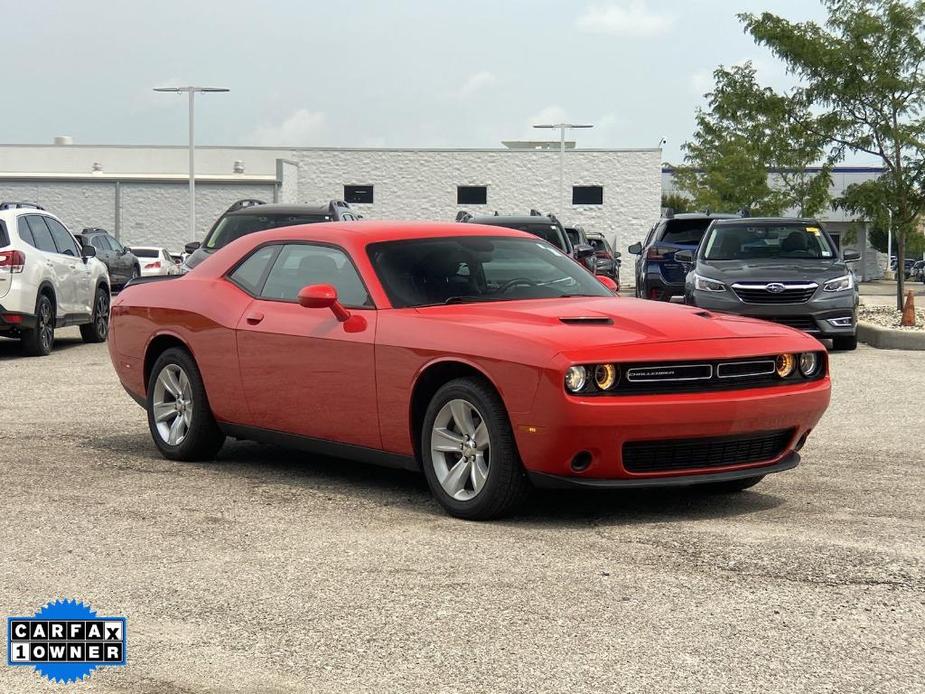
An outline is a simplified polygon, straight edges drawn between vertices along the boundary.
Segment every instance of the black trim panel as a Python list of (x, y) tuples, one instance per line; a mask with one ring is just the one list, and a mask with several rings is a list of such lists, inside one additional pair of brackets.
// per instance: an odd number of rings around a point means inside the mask
[(128, 282), (124, 284), (122, 288), (123, 290), (131, 286), (132, 286), (172, 279), (177, 279), (184, 276), (180, 274), (175, 274), (173, 275), (154, 275), (143, 277), (137, 277), (128, 281)]
[(381, 466), (416, 471), (420, 470), (413, 457), (360, 446), (298, 435), (255, 427), (219, 422), (220, 429), (225, 433), (236, 438), (256, 441), (332, 457), (340, 457)]
[(528, 471), (527, 474), (533, 485), (539, 488), (558, 489), (619, 489), (673, 487), (680, 487), (735, 480), (785, 471), (797, 467), (801, 459), (797, 452), (793, 452), (775, 465), (753, 467), (732, 471), (682, 476), (623, 479), (609, 479), (562, 476)]

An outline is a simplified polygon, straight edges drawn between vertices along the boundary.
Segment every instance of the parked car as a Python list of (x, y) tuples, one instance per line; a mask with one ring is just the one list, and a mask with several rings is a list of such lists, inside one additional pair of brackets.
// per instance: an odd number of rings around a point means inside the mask
[[(573, 248), (586, 247), (594, 248), (590, 242), (584, 229), (579, 226), (572, 226), (563, 228)], [(596, 252), (581, 257), (579, 260), (591, 273), (596, 274), (597, 263), (596, 260)]]
[(594, 248), (596, 261), (595, 270), (595, 274), (611, 277), (619, 286), (620, 278), (619, 279), (621, 264), (621, 253), (614, 250), (604, 235), (598, 232), (588, 232), (587, 237), (588, 243)]
[(913, 264), (909, 274), (910, 279), (925, 282), (925, 260), (918, 260)]
[(94, 257), (96, 251), (92, 246), (82, 248), (60, 219), (37, 205), (23, 202), (2, 202), (0, 206), (0, 336), (20, 339), (25, 354), (36, 356), (48, 355), (53, 349), (55, 328), (79, 325), (82, 338), (85, 342), (101, 342), (106, 340), (109, 330), (110, 284), (106, 266)]
[(856, 348), (856, 313), (859, 300), (855, 278), (847, 263), (860, 257), (856, 251), (846, 250), (840, 253), (832, 239), (818, 221), (810, 219), (756, 218), (713, 221), (696, 252), (686, 251), (676, 253), (675, 258), (691, 270), (686, 279), (685, 302), (696, 307), (759, 318), (784, 324), (833, 341), (834, 349), (851, 350)]
[[(904, 277), (909, 278), (912, 272), (912, 269), (916, 259), (908, 258), (904, 258)], [(891, 256), (890, 267), (891, 271), (895, 273), (897, 270), (898, 260), (896, 256)]]
[(538, 211), (532, 208), (529, 215), (488, 215), (474, 216), (464, 211), (459, 212), (456, 217), (457, 222), (481, 224), (520, 230), (542, 238), (589, 269), (590, 265), (584, 260), (593, 256), (594, 252), (591, 246), (584, 244), (573, 244), (560, 221), (553, 214), (543, 215)]
[(187, 255), (180, 270), (185, 272), (199, 264), (212, 253), (233, 241), (246, 235), (271, 228), (331, 221), (351, 221), (359, 218), (345, 201), (332, 200), (325, 206), (279, 204), (267, 204), (260, 200), (252, 199), (244, 199), (234, 203), (218, 218), (202, 242), (194, 241), (186, 244), (185, 251)]
[(78, 241), (85, 246), (92, 246), (96, 251), (96, 257), (106, 265), (113, 288), (124, 287), (125, 284), (141, 275), (140, 263), (137, 257), (127, 248), (105, 230), (100, 228), (84, 228), (81, 233), (77, 235)]
[(660, 219), (651, 229), (642, 243), (635, 243), (628, 247), (629, 252), (637, 256), (635, 263), (635, 295), (640, 298), (667, 301), (676, 296), (683, 296), (686, 270), (675, 258), (675, 253), (680, 250), (692, 251), (697, 248), (707, 228), (713, 220), (735, 218), (740, 215), (700, 213), (683, 213)]
[(323, 224), (276, 229), (249, 235), (183, 276), (130, 285), (113, 303), (111, 359), (125, 390), (147, 410), (150, 433), (161, 455), (173, 460), (213, 459), (228, 435), (422, 471), (435, 497), (450, 514), (482, 520), (510, 513), (532, 486), (606, 488), (703, 484), (714, 490), (737, 491), (798, 464), (798, 451), (828, 405), (830, 390), (826, 352), (813, 337), (771, 323), (707, 313), (687, 306), (616, 298), (593, 276), (552, 245), (515, 229), (447, 223), (378, 222), (348, 225)]
[(171, 275), (180, 273), (179, 265), (167, 249), (150, 246), (132, 246), (131, 251), (140, 262), (141, 277), (164, 275)]

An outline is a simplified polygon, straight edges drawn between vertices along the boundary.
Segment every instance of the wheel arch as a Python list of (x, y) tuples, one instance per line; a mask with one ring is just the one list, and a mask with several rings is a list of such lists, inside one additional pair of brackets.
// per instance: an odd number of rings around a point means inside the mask
[(146, 395), (148, 385), (153, 367), (158, 358), (167, 350), (174, 347), (182, 349), (190, 354), (195, 362), (195, 356), (187, 343), (183, 341), (180, 337), (172, 333), (162, 333), (153, 337), (146, 346), (143, 364), (143, 384)]
[(409, 409), (409, 432), (411, 439), (414, 458), (418, 466), (422, 466), (422, 456), (420, 448), (421, 432), (428, 405), (436, 392), (446, 383), (458, 378), (469, 377), (481, 380), (493, 389), (507, 409), (503, 396), (495, 383), (485, 371), (471, 362), (450, 358), (430, 363), (419, 372), (412, 387)]

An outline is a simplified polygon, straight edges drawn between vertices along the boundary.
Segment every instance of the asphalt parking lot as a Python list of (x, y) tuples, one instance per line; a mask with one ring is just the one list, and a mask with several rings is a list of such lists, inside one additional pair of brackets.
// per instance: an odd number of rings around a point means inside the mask
[(726, 498), (683, 492), (543, 494), (516, 519), (477, 525), (445, 516), (415, 475), (245, 443), (230, 443), (215, 464), (177, 464), (160, 459), (149, 439), (144, 413), (124, 394), (112, 371), (105, 345), (82, 345), (75, 330), (65, 330), (49, 358), (20, 359), (16, 343), (0, 339), (0, 514), (0, 587), (3, 615), (27, 615), (55, 597), (81, 598), (102, 613), (128, 617), (128, 667), (102, 668), (83, 684), (52, 686), (29, 668), (0, 667), (0, 692), (76, 691), (153, 693), (342, 691), (627, 692), (925, 692), (925, 352), (883, 352), (862, 345), (855, 353), (833, 353), (834, 402), (805, 448), (799, 469), (768, 478), (754, 490)]

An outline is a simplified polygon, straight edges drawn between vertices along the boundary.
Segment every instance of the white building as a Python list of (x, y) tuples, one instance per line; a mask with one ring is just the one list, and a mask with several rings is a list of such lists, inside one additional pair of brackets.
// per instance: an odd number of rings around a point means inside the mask
[[(564, 157), (565, 208), (559, 206), (559, 151), (511, 146), (504, 149), (372, 149), (216, 147), (197, 147), (197, 232), (200, 240), (218, 215), (240, 197), (315, 204), (343, 198), (369, 219), (453, 220), (461, 208), (476, 213), (526, 213), (532, 208), (555, 213), (562, 221), (605, 233), (619, 250), (642, 238), (660, 214), (661, 152), (657, 149), (598, 150), (569, 148)], [(54, 145), (0, 145), (0, 200), (32, 201), (59, 215), (75, 231), (92, 225), (112, 230), (125, 244), (155, 244), (178, 250), (189, 240), (188, 224), (188, 150), (181, 146)]]

